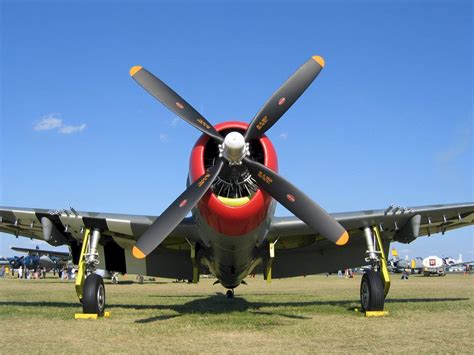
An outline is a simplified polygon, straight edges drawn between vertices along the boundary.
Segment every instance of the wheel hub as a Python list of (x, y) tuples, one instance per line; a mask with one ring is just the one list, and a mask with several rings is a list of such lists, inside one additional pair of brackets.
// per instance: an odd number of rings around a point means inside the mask
[(104, 287), (103, 285), (99, 285), (97, 293), (97, 300), (98, 306), (100, 310), (104, 309), (105, 303), (105, 292)]

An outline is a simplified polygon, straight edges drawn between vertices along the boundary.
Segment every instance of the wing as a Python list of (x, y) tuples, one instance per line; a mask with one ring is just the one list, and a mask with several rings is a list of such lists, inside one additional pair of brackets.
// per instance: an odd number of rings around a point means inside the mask
[(0, 207), (0, 232), (42, 240), (54, 246), (69, 245), (75, 264), (78, 260), (85, 227), (86, 228), (98, 228), (101, 232), (101, 248), (98, 253), (103, 255), (99, 268), (126, 273), (181, 278), (192, 278), (192, 267), (189, 255), (190, 246), (188, 241), (197, 240), (198, 236), (194, 220), (186, 217), (166, 239), (150, 258), (141, 262), (135, 259), (131, 254), (131, 250), (136, 241), (155, 220), (157, 216), (130, 215), (109, 213), (85, 212), (70, 210), (54, 210), (10, 207)]
[(270, 241), (277, 241), (275, 248), (277, 249), (272, 271), (272, 277), (277, 278), (319, 273), (364, 265), (366, 246), (362, 228), (368, 226), (376, 226), (380, 228), (385, 250), (387, 255), (390, 242), (395, 241), (403, 243), (409, 243), (418, 237), (447, 231), (474, 224), (474, 203), (460, 203), (462, 204), (436, 205), (407, 208), (393, 207), (383, 210), (371, 210), (330, 214), (350, 233), (350, 241), (347, 246), (338, 247), (328, 242), (321, 236), (313, 232), (306, 224), (295, 217), (275, 217), (271, 225), (269, 236)]
[(70, 254), (71, 253), (65, 252), (55, 251), (49, 250), (45, 250), (29, 248), (15, 247), (11, 247), (12, 250), (24, 253), (40, 255), (40, 256), (44, 255), (57, 257), (62, 258), (67, 258)]
[(446, 265), (445, 265), (447, 268), (454, 267), (464, 266), (468, 264), (473, 264), (474, 262), (474, 260), (470, 260), (472, 261), (466, 261), (452, 264)]
[[(131, 215), (94, 212), (80, 212), (73, 210), (55, 210), (24, 208), (0, 207), (0, 232), (47, 241), (54, 246), (64, 245), (72, 241), (82, 242), (84, 228), (97, 228), (101, 230), (103, 236), (107, 236), (116, 239), (122, 239), (132, 241), (136, 241), (157, 217), (153, 216)], [(167, 239), (165, 245), (172, 248), (179, 248), (178, 244), (187, 245), (185, 238), (192, 240), (196, 237), (194, 221), (190, 218), (185, 218), (171, 234)]]

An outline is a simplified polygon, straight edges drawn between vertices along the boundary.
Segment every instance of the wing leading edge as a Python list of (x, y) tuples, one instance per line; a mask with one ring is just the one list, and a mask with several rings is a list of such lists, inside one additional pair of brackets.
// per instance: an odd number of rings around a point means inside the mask
[[(52, 210), (28, 208), (0, 207), (0, 232), (46, 241), (53, 246), (65, 245), (71, 242), (82, 242), (84, 228), (97, 228), (101, 230), (103, 236), (111, 237), (119, 244), (133, 244), (155, 220), (156, 216), (133, 215), (75, 211), (74, 209), (68, 210)], [(168, 237), (164, 246), (176, 249), (189, 248), (185, 238), (192, 240), (197, 236), (194, 221), (190, 218), (185, 218)]]
[[(362, 228), (368, 226), (379, 226), (383, 238), (403, 243), (408, 243), (420, 236), (443, 233), (449, 230), (460, 228), (474, 224), (474, 203), (460, 203), (458, 204), (432, 205), (407, 208), (391, 207), (387, 209), (358, 211), (354, 212), (335, 213), (331, 214), (344, 228), (350, 232), (351, 236), (359, 234)], [(287, 239), (293, 237), (309, 236), (318, 237), (306, 224), (295, 217), (275, 217), (271, 225), (270, 234), (273, 239), (279, 238)], [(420, 228), (411, 228), (413, 225)], [(419, 223), (413, 222), (419, 219)]]
[(367, 226), (378, 226), (381, 231), (382, 241), (386, 254), (391, 241), (408, 243), (421, 236), (429, 235), (467, 226), (474, 224), (474, 203), (460, 203), (445, 205), (435, 205), (406, 208), (393, 207), (383, 210), (371, 210), (341, 213), (335, 213), (331, 215), (350, 233), (350, 241), (346, 246), (339, 247), (327, 242), (323, 237), (317, 234), (301, 221), (295, 217), (275, 217), (272, 222), (268, 239), (272, 241), (277, 241), (275, 245), (276, 250), (272, 270), (272, 278), (280, 278), (314, 274), (325, 272), (334, 272), (342, 269), (361, 266), (365, 264), (366, 250), (367, 249), (362, 229)]

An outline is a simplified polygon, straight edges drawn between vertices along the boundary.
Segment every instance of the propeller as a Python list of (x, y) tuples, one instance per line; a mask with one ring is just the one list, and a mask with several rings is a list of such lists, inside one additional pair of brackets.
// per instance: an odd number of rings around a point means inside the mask
[(141, 66), (135, 66), (130, 69), (130, 74), (135, 81), (140, 85), (149, 93), (163, 104), (178, 116), (204, 133), (210, 136), (220, 142), (222, 142), (223, 138), (212, 125), (198, 112), (188, 103), (174, 91), (162, 81)]
[(273, 126), (303, 93), (317, 76), (323, 68), (325, 63), (323, 58), (319, 56), (314, 56), (305, 63), (277, 90), (267, 101), (254, 117), (251, 122), (245, 136), (246, 141), (260, 137)]
[(12, 260), (10, 260), (10, 265), (14, 268), (16, 268), (20, 266), (22, 261), (24, 258), (24, 256), (19, 256), (21, 257), (14, 256)]
[(345, 245), (349, 239), (348, 232), (332, 217), (323, 209), (300, 190), (285, 179), (272, 170), (261, 164), (245, 157), (243, 161), (259, 186), (267, 192), (276, 200), (309, 226), (329, 240), (339, 245)]
[(141, 259), (150, 254), (165, 239), (200, 200), (218, 176), (226, 161), (230, 166), (244, 164), (259, 186), (314, 230), (338, 245), (345, 245), (349, 239), (349, 234), (333, 217), (295, 186), (272, 170), (248, 157), (250, 140), (259, 138), (272, 127), (303, 93), (324, 67), (323, 57), (313, 56), (296, 71), (266, 102), (252, 120), (247, 131), (244, 136), (238, 132), (230, 132), (224, 139), (207, 120), (181, 97), (163, 82), (141, 66), (131, 67), (130, 74), (143, 88), (177, 115), (204, 133), (218, 141), (220, 154), (214, 165), (182, 193), (155, 221), (143, 234), (138, 240), (132, 251), (135, 257)]
[(209, 188), (217, 177), (223, 166), (224, 161), (219, 158), (215, 165), (207, 171), (184, 191), (155, 221), (143, 234), (138, 240), (132, 251), (133, 254), (136, 258), (141, 259), (148, 255), (161, 244), (161, 243), (176, 227), (199, 201)]

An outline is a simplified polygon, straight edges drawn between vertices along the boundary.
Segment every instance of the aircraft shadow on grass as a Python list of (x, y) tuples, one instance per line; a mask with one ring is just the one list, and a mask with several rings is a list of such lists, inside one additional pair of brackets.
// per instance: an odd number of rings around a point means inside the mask
[[(260, 309), (266, 307), (296, 307), (319, 306), (332, 306), (352, 311), (354, 310), (353, 304), (357, 302), (353, 300), (323, 301), (291, 302), (250, 302), (240, 297), (235, 297), (232, 299), (227, 299), (222, 293), (218, 293), (205, 298), (194, 299), (183, 304), (166, 304), (162, 305), (158, 304), (147, 305), (133, 304), (110, 304), (107, 308), (120, 308), (140, 310), (162, 310), (173, 311), (177, 313), (173, 315), (162, 315), (136, 320), (135, 323), (148, 323), (175, 318), (187, 314), (223, 314), (233, 312), (251, 312), (256, 315), (268, 315), (281, 316), (286, 318), (303, 320), (312, 318), (298, 315), (280, 313), (275, 311), (261, 311)], [(0, 306), (41, 307), (74, 308), (78, 308), (78, 303), (72, 302), (52, 302), (44, 301), (38, 302), (16, 301), (0, 301)], [(410, 298), (406, 299), (387, 299), (385, 303), (422, 303), (445, 302), (457, 302), (469, 300), (469, 298)], [(174, 298), (182, 298), (203, 297), (200, 295), (174, 296), (176, 295), (164, 296), (155, 296), (153, 297)]]

